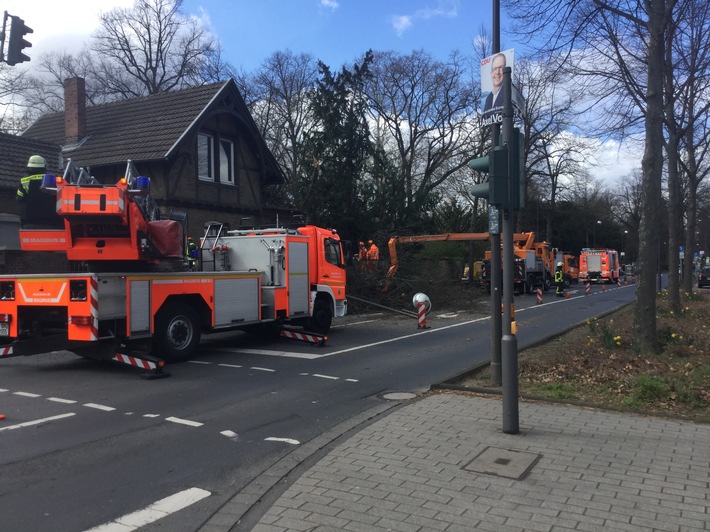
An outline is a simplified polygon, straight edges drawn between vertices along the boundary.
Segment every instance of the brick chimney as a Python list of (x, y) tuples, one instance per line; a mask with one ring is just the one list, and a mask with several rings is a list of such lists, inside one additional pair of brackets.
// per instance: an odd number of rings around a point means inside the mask
[(65, 143), (68, 145), (78, 144), (86, 135), (86, 101), (85, 78), (76, 77), (65, 80), (64, 85), (65, 128)]

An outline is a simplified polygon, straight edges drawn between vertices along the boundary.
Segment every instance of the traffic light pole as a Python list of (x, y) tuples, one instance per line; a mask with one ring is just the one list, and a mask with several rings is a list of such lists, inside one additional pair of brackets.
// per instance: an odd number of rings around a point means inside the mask
[[(489, 211), (489, 228), (491, 247), (490, 277), (491, 295), (492, 334), (491, 343), (490, 381), (492, 386), (500, 386), (502, 382), (501, 365), (501, 348), (502, 326), (501, 307), (502, 303), (501, 290), (502, 263), (501, 258), (501, 237), (499, 229), (500, 221), (500, 212), (497, 206), (490, 206)], [(492, 50), (493, 54), (500, 52), (500, 0), (493, 0), (492, 13)], [(499, 143), (500, 127), (495, 121), (491, 129), (491, 144), (493, 148)]]
[[(502, 399), (503, 405), (503, 432), (507, 434), (519, 434), (518, 389), (518, 365), (517, 338), (513, 330), (514, 308), (514, 262), (513, 239), (513, 194), (518, 193), (513, 191), (511, 184), (513, 180), (511, 158), (519, 156), (508, 149), (508, 201), (503, 213), (502, 229), (503, 249), (503, 315), (502, 322), (501, 355)], [(503, 144), (510, 147), (513, 134), (512, 77), (512, 71), (511, 67), (505, 67), (503, 75), (503, 88), (504, 102), (502, 132)], [(494, 315), (500, 313), (494, 308)]]

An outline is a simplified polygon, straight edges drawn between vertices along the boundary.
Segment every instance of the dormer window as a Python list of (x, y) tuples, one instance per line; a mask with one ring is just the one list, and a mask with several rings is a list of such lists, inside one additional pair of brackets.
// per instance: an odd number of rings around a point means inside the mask
[(198, 168), (198, 175), (200, 180), (218, 182), (227, 185), (234, 185), (234, 144), (232, 141), (225, 139), (206, 133), (199, 133), (197, 140)]

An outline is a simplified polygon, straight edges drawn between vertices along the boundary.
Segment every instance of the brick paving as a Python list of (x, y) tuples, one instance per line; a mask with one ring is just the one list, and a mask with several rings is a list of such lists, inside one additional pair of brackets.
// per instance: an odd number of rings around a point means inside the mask
[[(710, 531), (710, 425), (594, 410), (566, 405), (520, 401), (519, 407), (520, 435), (502, 433), (502, 402), (497, 398), (445, 393), (429, 395), (388, 413), (336, 446), (302, 474), (273, 503), (252, 528), (253, 532), (318, 531), (547, 531), (557, 530)], [(538, 458), (521, 479), (471, 471), (466, 467), (486, 449), (523, 452)], [(213, 516), (214, 530), (227, 530), (224, 514)], [(233, 515), (236, 531), (239, 518)], [(211, 530), (209, 522), (202, 530)]]

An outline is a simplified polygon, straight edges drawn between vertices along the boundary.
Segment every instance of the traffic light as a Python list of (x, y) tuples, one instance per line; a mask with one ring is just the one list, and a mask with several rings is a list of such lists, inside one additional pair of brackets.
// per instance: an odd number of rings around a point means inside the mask
[(510, 150), (511, 158), (510, 162), (511, 186), (511, 206), (514, 211), (517, 211), (524, 207), (525, 199), (525, 165), (524, 142), (524, 135), (518, 128), (514, 128), (510, 143)]
[(30, 61), (30, 57), (22, 53), (24, 48), (28, 48), (33, 45), (24, 38), (24, 34), (33, 33), (33, 30), (24, 24), (24, 20), (17, 16), (11, 16), (11, 25), (7, 52), (6, 63), (12, 66), (26, 61)]
[(488, 181), (475, 185), (471, 189), (471, 194), (476, 197), (487, 199), (489, 204), (505, 208), (509, 208), (508, 191), (508, 146), (496, 146), (487, 156), (481, 157), (473, 160), (468, 164), (471, 169), (489, 174)]

